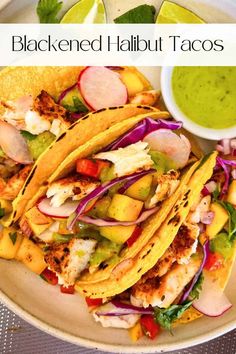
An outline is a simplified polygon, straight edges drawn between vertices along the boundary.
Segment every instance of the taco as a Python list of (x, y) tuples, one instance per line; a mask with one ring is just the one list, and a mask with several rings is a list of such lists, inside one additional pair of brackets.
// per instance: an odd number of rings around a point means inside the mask
[(41, 187), (34, 199), (36, 204), (30, 203), (20, 223), (28, 230), (30, 235), (36, 243), (46, 245), (45, 260), (48, 268), (57, 274), (62, 285), (66, 287), (74, 286), (76, 278), (89, 286), (93, 283), (108, 281), (114, 269), (119, 270), (124, 262), (130, 267), (130, 259), (135, 258), (147, 244), (164, 221), (189, 181), (196, 167), (190, 165), (198, 159), (191, 151), (191, 145), (188, 139), (183, 135), (178, 136), (176, 132), (181, 127), (181, 123), (162, 120), (169, 115), (165, 112), (158, 112), (136, 116), (111, 126), (108, 130), (97, 135), (71, 153)]
[[(86, 68), (78, 67), (18, 67), (3, 69), (0, 74), (0, 115), (0, 201), (3, 212), (2, 223), (7, 226), (19, 219), (27, 203), (34, 195), (44, 180), (48, 178), (69, 153), (95, 135), (120, 120), (128, 118), (134, 115), (156, 110), (146, 105), (146, 104), (154, 104), (159, 94), (152, 90), (148, 81), (134, 68), (119, 67), (114, 70), (103, 67), (90, 67)], [(119, 106), (109, 108), (110, 104), (118, 104)], [(109, 99), (105, 100), (109, 88)], [(96, 108), (100, 108), (98, 113), (93, 112)], [(99, 87), (95, 87), (100, 79)], [(105, 88), (101, 90), (103, 84)], [(89, 105), (85, 99), (89, 100)], [(145, 105), (140, 105), (144, 101)], [(105, 103), (108, 108), (104, 108)]]
[(133, 328), (129, 331), (133, 339), (137, 339), (140, 335), (140, 325), (149, 337), (153, 338), (159, 333), (160, 327), (170, 330), (178, 324), (190, 322), (204, 315), (211, 317), (218, 317), (233, 306), (224, 294), (224, 289), (228, 281), (236, 253), (235, 210), (235, 192), (236, 184), (230, 175), (230, 166), (236, 167), (236, 162), (223, 159), (213, 153), (202, 161), (194, 166), (195, 170), (189, 182), (164, 222), (147, 244), (133, 261), (132, 266), (123, 274), (115, 271), (108, 280), (88, 285), (78, 280), (76, 289), (84, 295), (89, 297), (88, 303), (93, 311), (93, 317), (105, 327)]

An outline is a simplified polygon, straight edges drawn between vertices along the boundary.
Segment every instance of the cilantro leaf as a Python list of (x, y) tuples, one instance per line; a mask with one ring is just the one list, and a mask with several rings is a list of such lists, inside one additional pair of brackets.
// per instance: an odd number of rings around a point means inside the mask
[(20, 131), (20, 132), (23, 137), (28, 141), (30, 141), (34, 140), (37, 136), (38, 135), (34, 135), (27, 131), (23, 130)]
[(13, 244), (14, 245), (15, 245), (17, 237), (17, 233), (15, 232), (13, 233), (9, 233), (9, 236)]
[(63, 3), (62, 1), (54, 0), (39, 0), (36, 11), (40, 21), (40, 23), (59, 23), (59, 21), (57, 17), (58, 12), (60, 11), (63, 5)]
[(217, 202), (219, 198), (220, 194), (220, 190), (218, 184), (215, 190), (216, 191), (213, 191), (212, 195), (213, 193), (213, 200)]
[(174, 321), (180, 318), (185, 311), (192, 305), (193, 300), (189, 301), (186, 301), (182, 303), (184, 304), (178, 305), (172, 305), (166, 309), (155, 307), (154, 310), (154, 318), (156, 322), (160, 324), (160, 326), (166, 329), (171, 330), (171, 326)]
[(5, 217), (5, 209), (0, 207), (0, 217), (1, 219), (4, 215)]
[(125, 24), (138, 23), (154, 23), (155, 13), (156, 11), (154, 6), (146, 5), (141, 5), (137, 7), (132, 9), (125, 13), (115, 19), (114, 20), (115, 23), (119, 24), (123, 23)]
[(73, 105), (63, 105), (64, 108), (71, 112), (86, 113), (89, 111), (88, 109), (78, 97), (74, 96), (73, 97)]
[(204, 279), (203, 273), (201, 273), (198, 278), (198, 279), (189, 295), (190, 295), (190, 298), (194, 299), (194, 300), (199, 298), (201, 290), (202, 290), (202, 286)]
[(229, 216), (229, 222), (228, 237), (231, 242), (233, 242), (236, 238), (236, 210), (232, 204), (231, 203), (218, 200), (215, 201), (218, 203), (228, 212)]

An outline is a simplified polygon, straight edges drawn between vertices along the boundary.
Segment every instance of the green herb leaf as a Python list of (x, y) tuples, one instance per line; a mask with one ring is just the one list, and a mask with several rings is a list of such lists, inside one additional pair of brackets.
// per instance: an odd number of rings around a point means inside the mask
[(34, 135), (27, 131), (23, 130), (20, 131), (20, 132), (23, 137), (28, 141), (31, 141), (37, 138), (37, 135)]
[(17, 237), (17, 233), (15, 232), (13, 233), (9, 233), (9, 236), (13, 244), (14, 245), (15, 245)]
[(198, 299), (200, 295), (201, 289), (202, 291), (202, 286), (204, 279), (203, 273), (201, 273), (191, 292), (190, 293), (190, 298), (193, 299)]
[(178, 305), (171, 305), (169, 308), (165, 309), (160, 308), (156, 307), (154, 309), (154, 317), (155, 321), (161, 325), (161, 327), (165, 328), (166, 329), (171, 330), (171, 326), (174, 321), (180, 318), (185, 311), (192, 305), (193, 300), (189, 301), (186, 301), (182, 303), (184, 304)]
[(212, 196), (213, 194), (213, 200), (217, 202), (220, 195), (220, 190), (218, 184), (216, 188), (214, 192), (213, 190)]
[(78, 97), (74, 96), (73, 97), (73, 105), (63, 105), (65, 109), (66, 109), (71, 112), (82, 113), (87, 113), (89, 111), (88, 109)]
[(37, 11), (36, 9), (40, 22), (41, 23), (59, 23), (59, 21), (57, 17), (58, 12), (60, 11), (63, 5), (63, 3), (62, 1), (54, 0), (40, 0), (38, 3), (37, 7)]
[(4, 215), (5, 217), (5, 209), (0, 207), (0, 217), (1, 219)]
[(228, 235), (230, 242), (233, 242), (236, 238), (236, 210), (232, 204), (228, 202), (224, 202), (219, 200), (216, 201), (228, 212), (229, 216), (229, 224)]
[(136, 23), (154, 23), (155, 21), (155, 13), (156, 11), (154, 6), (146, 5), (141, 5), (137, 7), (132, 9), (118, 17), (113, 21), (118, 24), (121, 23), (127, 24)]

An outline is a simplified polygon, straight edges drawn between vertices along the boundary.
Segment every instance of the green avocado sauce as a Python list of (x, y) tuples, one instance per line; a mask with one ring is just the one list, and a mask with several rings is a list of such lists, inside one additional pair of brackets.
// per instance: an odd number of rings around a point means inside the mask
[(175, 67), (173, 71), (172, 80), (172, 89), (175, 100), (178, 106), (187, 117), (194, 122), (204, 127), (218, 129), (227, 128), (236, 125), (236, 67)]

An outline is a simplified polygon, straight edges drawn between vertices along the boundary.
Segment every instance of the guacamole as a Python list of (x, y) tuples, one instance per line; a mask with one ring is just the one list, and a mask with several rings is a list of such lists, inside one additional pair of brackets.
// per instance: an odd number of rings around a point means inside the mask
[(178, 106), (185, 115), (194, 122), (204, 127), (218, 129), (227, 128), (236, 125), (236, 67), (175, 67), (173, 71), (172, 80), (172, 89), (175, 100)]
[(30, 133), (24, 131), (20, 133), (24, 136), (25, 140), (26, 139), (29, 150), (31, 155), (34, 160), (37, 160), (40, 155), (48, 148), (55, 139), (55, 135), (47, 131), (44, 132), (38, 135), (38, 136), (30, 134)]

